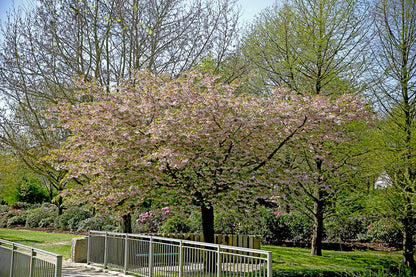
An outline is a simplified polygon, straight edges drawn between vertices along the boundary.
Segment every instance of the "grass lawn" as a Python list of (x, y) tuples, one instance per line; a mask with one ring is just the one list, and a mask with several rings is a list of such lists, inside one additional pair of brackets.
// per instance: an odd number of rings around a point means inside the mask
[[(309, 274), (321, 272), (335, 272), (339, 274), (345, 273), (362, 272), (371, 270), (375, 271), (388, 270), (391, 268), (398, 267), (401, 261), (402, 256), (400, 251), (394, 252), (388, 252), (364, 250), (346, 251), (334, 251), (324, 250), (322, 257), (311, 256), (309, 249), (287, 247), (269, 246), (262, 246), (262, 250), (272, 251), (273, 263), (273, 270), (279, 272), (284, 273), (293, 272)], [(281, 276), (287, 276), (283, 274)]]
[(74, 235), (55, 233), (48, 233), (44, 232), (23, 230), (5, 229), (0, 228), (0, 238), (6, 240), (29, 246), (40, 249), (48, 251), (54, 253), (63, 255), (64, 259), (69, 259), (71, 256), (71, 242), (72, 238), (81, 236)]
[[(310, 249), (288, 247), (268, 246), (262, 246), (262, 250), (272, 251), (274, 276), (323, 276), (344, 275), (356, 272), (358, 277), (360, 272), (387, 270), (398, 267), (401, 261), (401, 252), (388, 252), (364, 250), (348, 251), (335, 251), (323, 250), (323, 257), (310, 256)], [(4, 229), (0, 229), (0, 238), (22, 244), (45, 250), (63, 255), (66, 260), (71, 257), (71, 242), (72, 238), (80, 236), (64, 234), (22, 230)]]

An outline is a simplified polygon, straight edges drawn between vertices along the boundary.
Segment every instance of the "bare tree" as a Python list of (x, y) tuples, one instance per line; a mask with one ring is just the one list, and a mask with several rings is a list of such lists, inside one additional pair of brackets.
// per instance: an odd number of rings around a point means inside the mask
[(112, 86), (119, 83), (120, 78), (128, 77), (132, 68), (147, 68), (156, 73), (167, 73), (174, 78), (179, 72), (195, 67), (209, 54), (221, 63), (232, 51), (238, 31), (238, 11), (234, 6), (234, 0), (219, 0), (215, 1), (201, 0), (190, 1), (180, 0), (112, 0), (108, 1), (90, 0), (79, 1), (75, 0), (38, 0), (33, 3), (33, 9), (25, 12), (17, 10), (11, 13), (7, 21), (2, 26), (2, 40), (0, 44), (0, 93), (3, 109), (0, 120), (0, 142), (11, 150), (34, 171), (45, 176), (60, 191), (66, 186), (62, 182), (65, 173), (55, 169), (41, 158), (51, 149), (55, 149), (68, 134), (61, 130), (51, 128), (54, 120), (47, 117), (48, 105), (65, 99), (71, 102), (81, 101), (72, 97), (76, 88), (74, 77), (96, 82), (110, 90)]

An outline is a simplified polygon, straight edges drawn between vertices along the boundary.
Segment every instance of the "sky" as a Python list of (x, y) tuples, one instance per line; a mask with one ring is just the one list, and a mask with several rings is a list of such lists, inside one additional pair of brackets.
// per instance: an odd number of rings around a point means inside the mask
[[(268, 7), (272, 6), (275, 0), (237, 0), (238, 5), (240, 5), (242, 9), (242, 21), (247, 22), (245, 23), (252, 21), (258, 13)], [(30, 3), (30, 0), (0, 0), (0, 20), (5, 20), (7, 15), (6, 11), (12, 8), (14, 3), (16, 7), (25, 3), (25, 2)]]

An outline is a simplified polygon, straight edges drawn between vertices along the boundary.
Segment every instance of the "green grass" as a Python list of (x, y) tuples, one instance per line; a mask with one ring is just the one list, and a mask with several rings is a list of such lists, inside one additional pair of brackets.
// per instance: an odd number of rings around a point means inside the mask
[[(347, 273), (349, 274), (372, 271), (379, 272), (383, 270), (388, 271), (392, 268), (398, 268), (402, 257), (400, 251), (394, 252), (388, 252), (364, 250), (356, 251), (323, 251), (323, 256), (319, 257), (310, 255), (310, 250), (301, 248), (270, 246), (263, 246), (262, 250), (272, 251), (274, 276), (332, 276), (336, 273), (339, 275)], [(0, 238), (62, 255), (67, 259), (71, 257), (71, 242), (72, 238), (80, 236), (56, 233), (49, 233), (34, 231), (6, 229), (0, 229)]]
[(311, 256), (309, 249), (287, 247), (267, 246), (263, 246), (262, 250), (272, 251), (273, 269), (276, 272), (281, 272), (283, 276), (291, 276), (283, 273), (294, 272), (300, 273), (303, 272), (307, 275), (313, 273), (317, 276), (321, 273), (335, 272), (339, 274), (348, 273), (348, 274), (362, 272), (388, 270), (399, 267), (402, 256), (400, 251), (394, 252), (388, 252), (364, 250), (346, 251), (324, 251), (321, 257), (315, 256)]
[(71, 257), (71, 242), (72, 238), (81, 236), (74, 235), (55, 233), (48, 233), (44, 232), (23, 230), (3, 229), (0, 228), (0, 238), (6, 240), (14, 242), (36, 248), (48, 251), (54, 253), (63, 255), (64, 258), (67, 259)]

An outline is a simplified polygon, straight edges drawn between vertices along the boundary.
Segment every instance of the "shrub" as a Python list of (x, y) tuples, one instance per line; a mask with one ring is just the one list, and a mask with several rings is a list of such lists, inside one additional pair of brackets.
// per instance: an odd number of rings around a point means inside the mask
[(403, 240), (403, 235), (400, 229), (400, 223), (395, 220), (389, 217), (384, 217), (374, 222), (367, 226), (368, 231), (367, 232), (367, 238), (371, 241), (381, 241), (391, 246), (400, 246)]
[(188, 226), (190, 234), (191, 233), (202, 233), (202, 217), (201, 213), (197, 211), (194, 211), (190, 213), (190, 215), (186, 218), (185, 222), (186, 226)]
[(39, 179), (37, 177), (29, 176), (28, 176), (24, 175), (22, 179), (17, 188), (17, 193), (16, 197), (17, 201), (25, 202), (34, 204), (35, 203), (42, 203), (49, 200), (49, 195), (47, 191), (45, 189), (40, 183)]
[(162, 233), (168, 234), (175, 233), (190, 233), (190, 228), (186, 223), (186, 218), (183, 216), (176, 216), (166, 220), (162, 225), (159, 230)]
[(7, 212), (3, 212), (3, 213), (0, 219), (0, 228), (4, 228), (8, 226), (8, 221), (15, 217), (20, 216), (21, 216), (21, 211), (17, 210), (8, 210)]
[(86, 219), (92, 217), (92, 216), (91, 212), (85, 209), (78, 207), (72, 207), (72, 208), (65, 210), (62, 215), (58, 216), (55, 221), (54, 224), (55, 228), (73, 231), (77, 231), (79, 226), (79, 224), (81, 221)]
[[(49, 220), (54, 220), (56, 217), (56, 209), (43, 207), (38, 207), (40, 208), (36, 208), (29, 210), (28, 209), (25, 213), (26, 221), (25, 226), (26, 228), (47, 227), (45, 226), (44, 226), (47, 219), (49, 218)], [(42, 220), (42, 225), (41, 223)]]
[(118, 227), (118, 223), (117, 220), (111, 219), (110, 217), (104, 216), (100, 216), (98, 217), (93, 217), (85, 219), (79, 222), (77, 232), (84, 232), (92, 230), (101, 231), (116, 231)]
[(280, 212), (273, 213), (270, 209), (265, 209), (261, 211), (262, 224), (261, 233), (262, 243), (267, 244), (279, 244), (286, 240), (290, 239), (290, 230), (285, 221), (283, 214), (280, 214)]
[(53, 216), (46, 218), (42, 219), (39, 223), (39, 227), (54, 227), (55, 218), (57, 217), (54, 216)]
[(367, 230), (364, 228), (365, 223), (363, 222), (362, 218), (353, 216), (340, 216), (338, 215), (325, 219), (325, 235), (327, 240), (334, 241), (340, 241), (338, 240), (344, 241), (358, 239), (359, 235), (362, 239), (362, 234), (365, 234)]
[(307, 216), (299, 212), (284, 213), (279, 211), (273, 212), (269, 209), (264, 209), (261, 212), (262, 223), (261, 221), (262, 228), (260, 234), (262, 238), (262, 243), (267, 244), (281, 244), (284, 240), (299, 241), (310, 241), (311, 236), (313, 227), (311, 219)]
[(25, 217), (20, 214), (18, 214), (12, 217), (7, 220), (7, 227), (20, 226), (25, 226), (26, 221)]
[(237, 215), (235, 211), (232, 211), (228, 212), (221, 212), (215, 215), (214, 218), (214, 227), (215, 233), (220, 234), (238, 234), (238, 227), (239, 227)]
[(311, 218), (310, 218), (302, 213), (298, 212), (290, 212), (292, 213), (284, 214), (283, 216), (284, 220), (290, 231), (290, 240), (295, 241), (310, 241), (311, 239), (312, 234), (313, 230), (313, 224)]

